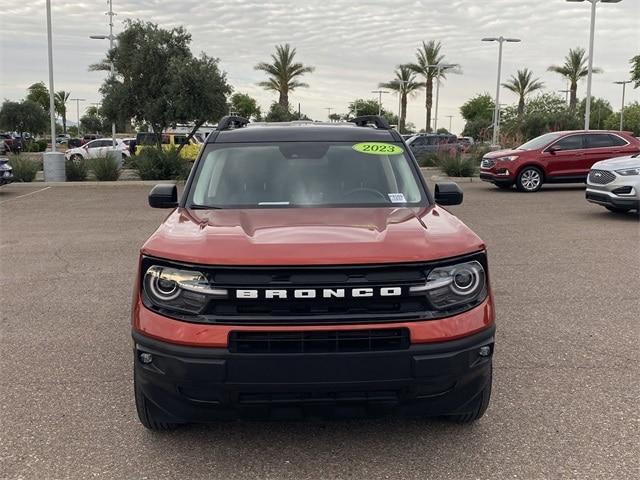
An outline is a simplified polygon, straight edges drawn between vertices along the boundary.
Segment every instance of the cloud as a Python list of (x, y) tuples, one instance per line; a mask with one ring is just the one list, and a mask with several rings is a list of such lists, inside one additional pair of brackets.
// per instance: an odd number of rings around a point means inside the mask
[[(297, 48), (299, 61), (316, 66), (316, 72), (306, 78), (311, 88), (295, 91), (291, 101), (302, 103), (302, 110), (318, 120), (326, 116), (325, 106), (343, 113), (349, 101), (357, 97), (370, 97), (379, 82), (391, 79), (395, 65), (413, 60), (416, 49), (423, 40), (441, 40), (447, 60), (463, 65), (463, 75), (450, 75), (441, 88), (439, 125), (449, 125), (445, 115), (454, 115), (453, 126), (458, 131), (464, 126), (458, 109), (463, 102), (475, 93), (495, 91), (497, 45), (479, 42), (483, 36), (507, 35), (521, 37), (522, 43), (505, 45), (503, 64), (503, 78), (526, 66), (544, 80), (549, 90), (565, 89), (563, 79), (545, 70), (550, 64), (560, 63), (569, 48), (588, 45), (589, 8), (586, 3), (567, 3), (563, 0), (545, 0), (543, 8), (534, 0), (414, 0), (410, 1), (376, 0), (361, 2), (350, 0), (237, 0), (181, 1), (139, 0), (115, 0), (116, 32), (121, 30), (124, 18), (141, 18), (168, 27), (183, 25), (193, 34), (193, 53), (205, 52), (219, 58), (236, 90), (251, 93), (265, 108), (276, 98), (255, 85), (263, 77), (252, 67), (260, 61), (267, 60), (276, 44), (288, 42)], [(103, 57), (107, 45), (106, 41), (89, 40), (89, 34), (107, 33), (106, 0), (53, 1), (55, 86), (95, 103), (104, 72), (88, 72), (88, 65)], [(0, 95), (5, 98), (20, 99), (30, 83), (47, 79), (45, 15), (44, 0), (18, 3), (12, 0), (0, 0), (3, 16), (1, 28)], [(613, 81), (628, 78), (629, 58), (639, 53), (640, 1), (624, 0), (618, 4), (598, 5), (595, 63), (606, 72), (594, 77), (593, 92), (618, 106), (620, 93)], [(424, 123), (424, 96), (422, 92), (409, 103), (409, 120), (421, 127)], [(387, 94), (383, 100), (387, 107), (397, 110), (397, 97)], [(505, 102), (516, 102), (512, 94), (501, 92)], [(630, 93), (630, 100), (638, 100), (638, 89)], [(585, 86), (581, 84), (579, 95), (584, 95)]]

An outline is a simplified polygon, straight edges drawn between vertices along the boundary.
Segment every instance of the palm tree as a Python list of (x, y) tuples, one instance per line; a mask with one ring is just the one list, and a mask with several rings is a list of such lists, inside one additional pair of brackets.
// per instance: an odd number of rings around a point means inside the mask
[(63, 131), (66, 135), (67, 132), (66, 123), (66, 104), (68, 101), (71, 93), (60, 90), (54, 94), (54, 103), (56, 112), (61, 116), (63, 125)]
[(268, 90), (279, 93), (279, 105), (285, 108), (289, 109), (289, 93), (298, 88), (309, 86), (305, 83), (298, 80), (306, 73), (311, 73), (316, 69), (311, 66), (306, 66), (298, 62), (294, 62), (294, 58), (296, 54), (296, 48), (291, 48), (289, 44), (277, 45), (275, 54), (271, 54), (272, 63), (262, 62), (255, 66), (255, 69), (267, 73), (269, 80), (257, 84)]
[(541, 89), (544, 87), (544, 83), (537, 78), (533, 80), (533, 72), (525, 67), (523, 70), (518, 70), (516, 76), (512, 75), (508, 81), (501, 85), (519, 96), (518, 108), (517, 111), (520, 117), (524, 112), (526, 96), (533, 92)]
[[(440, 55), (441, 43), (431, 40), (428, 42), (422, 42), (422, 47), (416, 51), (416, 63), (409, 64), (409, 68), (416, 73), (423, 76), (425, 80), (426, 94), (425, 109), (426, 107), (426, 132), (431, 132), (431, 111), (433, 100), (433, 83), (438, 75), (438, 71), (434, 66), (444, 62), (444, 55)], [(442, 79), (446, 78), (445, 72), (452, 67), (441, 69), (439, 77)]]
[(395, 71), (395, 78), (388, 82), (379, 84), (379, 88), (385, 88), (397, 92), (400, 97), (400, 101), (401, 107), (400, 112), (398, 129), (401, 134), (405, 128), (406, 119), (407, 97), (415, 95), (416, 91), (422, 88), (422, 84), (416, 81), (415, 72), (407, 65), (399, 65)]
[[(571, 111), (575, 111), (577, 103), (577, 85), (580, 80), (588, 75), (588, 58), (585, 54), (585, 48), (577, 47), (574, 49), (570, 49), (568, 54), (565, 58), (564, 64), (560, 65), (553, 65), (548, 67), (548, 71), (554, 72), (559, 74), (566, 78), (570, 83), (570, 100), (569, 107)], [(602, 70), (594, 67), (592, 70), (593, 73), (601, 73)]]

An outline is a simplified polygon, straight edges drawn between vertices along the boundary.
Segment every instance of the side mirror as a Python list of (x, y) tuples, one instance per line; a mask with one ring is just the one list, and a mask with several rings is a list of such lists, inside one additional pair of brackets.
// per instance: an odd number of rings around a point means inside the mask
[(561, 147), (557, 146), (558, 145), (553, 145), (547, 149), (548, 152), (552, 154), (555, 154), (556, 152), (561, 150)]
[(463, 199), (463, 192), (457, 184), (453, 182), (440, 182), (435, 185), (435, 202), (440, 205), (458, 205), (462, 203)]
[(177, 194), (177, 186), (174, 184), (159, 184), (154, 186), (149, 194), (148, 199), (149, 205), (153, 208), (174, 208), (178, 205)]

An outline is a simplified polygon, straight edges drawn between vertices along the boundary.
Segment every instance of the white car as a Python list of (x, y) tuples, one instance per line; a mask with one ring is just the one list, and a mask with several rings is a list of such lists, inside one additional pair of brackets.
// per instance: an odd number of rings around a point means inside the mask
[[(74, 160), (75, 161), (107, 156), (108, 152), (112, 150), (112, 139), (108, 138), (102, 138), (100, 139), (92, 140), (81, 146), (67, 150), (65, 154), (66, 159)], [(116, 149), (120, 151), (122, 159), (123, 160), (130, 157), (130, 153), (128, 147), (122, 139), (116, 139)]]
[(594, 163), (587, 178), (586, 200), (602, 206), (613, 212), (623, 213), (632, 210), (640, 210), (640, 154), (605, 160)]

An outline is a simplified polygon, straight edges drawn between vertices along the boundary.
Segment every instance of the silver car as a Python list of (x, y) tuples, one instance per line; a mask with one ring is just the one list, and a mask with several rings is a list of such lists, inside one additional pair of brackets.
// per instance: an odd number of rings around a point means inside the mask
[(640, 160), (639, 153), (635, 155), (606, 160), (595, 163), (590, 170), (587, 180), (586, 199), (590, 202), (603, 206), (612, 212), (627, 212), (631, 210), (640, 210)]

